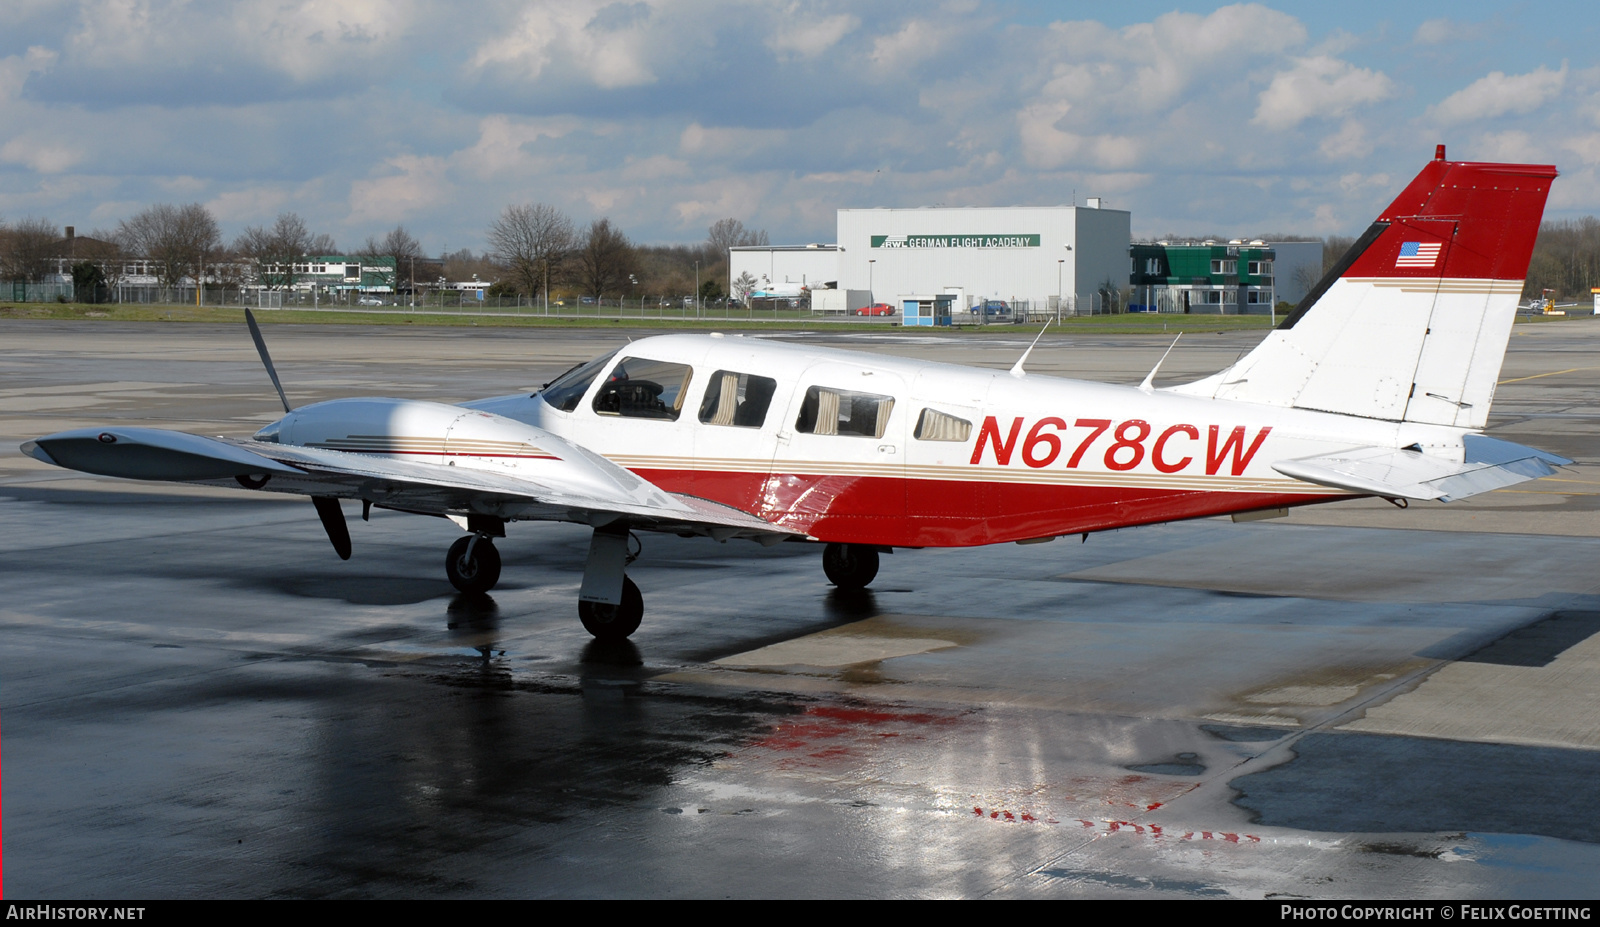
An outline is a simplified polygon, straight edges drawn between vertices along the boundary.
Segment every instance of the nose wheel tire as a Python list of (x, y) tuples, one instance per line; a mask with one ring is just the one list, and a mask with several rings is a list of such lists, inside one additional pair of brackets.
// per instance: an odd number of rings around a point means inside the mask
[[(486, 593), (495, 586), (501, 573), (501, 558), (489, 537), (478, 537), (476, 545), (472, 543), (474, 536), (468, 535), (458, 539), (448, 550), (445, 563), (447, 576), (454, 587), (464, 593)], [(471, 552), (470, 559), (468, 553), (470, 546)]]
[(631, 578), (624, 577), (621, 604), (615, 605), (579, 601), (579, 615), (583, 626), (596, 638), (603, 641), (620, 641), (629, 637), (641, 624), (643, 612), (642, 594)]
[(853, 590), (863, 589), (873, 581), (879, 569), (879, 554), (877, 548), (869, 545), (829, 543), (824, 549), (823, 564), (825, 574), (832, 583), (842, 589)]

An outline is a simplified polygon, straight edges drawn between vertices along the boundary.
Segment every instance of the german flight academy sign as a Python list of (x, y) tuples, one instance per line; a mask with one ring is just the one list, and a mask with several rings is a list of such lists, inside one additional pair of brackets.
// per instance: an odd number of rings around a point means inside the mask
[(905, 235), (897, 236), (875, 235), (870, 237), (870, 247), (874, 249), (1009, 248), (1037, 248), (1041, 246), (1041, 236), (1037, 234), (1016, 234), (1012, 235)]

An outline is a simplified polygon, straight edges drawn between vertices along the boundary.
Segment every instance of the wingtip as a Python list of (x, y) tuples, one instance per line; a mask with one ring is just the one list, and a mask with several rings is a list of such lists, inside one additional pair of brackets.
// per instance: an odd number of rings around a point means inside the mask
[(60, 466), (35, 440), (30, 440), (23, 443), (20, 448), (23, 454), (48, 464)]

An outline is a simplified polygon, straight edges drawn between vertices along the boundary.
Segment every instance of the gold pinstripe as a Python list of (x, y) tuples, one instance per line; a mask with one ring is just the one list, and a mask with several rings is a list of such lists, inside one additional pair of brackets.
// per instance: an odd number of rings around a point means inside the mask
[(696, 470), (722, 472), (797, 474), (824, 476), (848, 476), (1020, 484), (1163, 489), (1181, 491), (1203, 491), (1348, 495), (1347, 491), (1318, 486), (1287, 478), (1270, 478), (1071, 470), (1047, 468), (1035, 469), (985, 468), (966, 465), (924, 466), (805, 460), (782, 460), (716, 459), (634, 455), (608, 455), (609, 460), (628, 469)]
[(1473, 278), (1391, 278), (1346, 277), (1341, 279), (1353, 283), (1364, 284), (1385, 289), (1397, 289), (1403, 292), (1468, 294), (1486, 295), (1499, 294), (1522, 294), (1523, 281)]

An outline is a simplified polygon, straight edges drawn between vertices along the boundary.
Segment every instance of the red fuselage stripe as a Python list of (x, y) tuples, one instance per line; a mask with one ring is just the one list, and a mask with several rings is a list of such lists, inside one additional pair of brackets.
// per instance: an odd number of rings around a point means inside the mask
[(1071, 534), (1262, 509), (1306, 505), (1349, 498), (1341, 495), (1261, 492), (1224, 492), (1146, 487), (1043, 484), (834, 475), (779, 474), (639, 468), (632, 471), (668, 491), (688, 494), (734, 507), (768, 521), (828, 541), (912, 547), (972, 546)]

